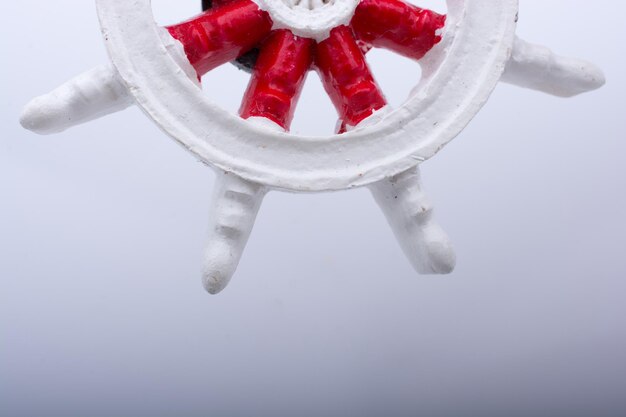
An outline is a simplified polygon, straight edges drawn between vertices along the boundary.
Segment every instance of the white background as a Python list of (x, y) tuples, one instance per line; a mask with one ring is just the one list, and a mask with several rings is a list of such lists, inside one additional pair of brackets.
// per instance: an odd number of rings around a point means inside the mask
[[(238, 272), (225, 293), (211, 297), (202, 291), (199, 275), (213, 173), (166, 137), (136, 107), (48, 138), (23, 130), (17, 122), (21, 106), (76, 74), (107, 61), (92, 1), (59, 0), (44, 2), (3, 2), (0, 22), (2, 134), (0, 144), (0, 416), (478, 416), (622, 416), (626, 414), (626, 243), (626, 205), (625, 6), (616, 1), (521, 0), (519, 35), (530, 41), (544, 43), (563, 54), (587, 58), (604, 68), (609, 83), (601, 90), (568, 101), (502, 84), (469, 128), (423, 168), (427, 190), (436, 204), (438, 217), (453, 239), (458, 253), (458, 269), (449, 277), (419, 277), (411, 270), (367, 190), (317, 195), (270, 194), (266, 200)], [(400, 103), (419, 77), (417, 64), (378, 50), (369, 56), (373, 71), (392, 103)], [(310, 75), (293, 128), (306, 133), (328, 132), (334, 126), (336, 116), (314, 73)], [(228, 109), (236, 110), (248, 76), (227, 64), (205, 78), (207, 94)], [(173, 22), (197, 12), (199, 0), (153, 1), (159, 22)], [(420, 4), (438, 6), (434, 0)]]

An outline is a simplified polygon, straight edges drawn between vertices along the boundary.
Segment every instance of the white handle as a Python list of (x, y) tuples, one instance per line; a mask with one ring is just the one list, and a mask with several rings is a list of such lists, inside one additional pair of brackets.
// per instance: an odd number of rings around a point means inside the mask
[(559, 56), (546, 47), (529, 43), (518, 38), (515, 41), (511, 57), (501, 81), (522, 87), (536, 90), (560, 97), (569, 97), (597, 89), (605, 84), (605, 77), (601, 69), (589, 62), (574, 58)]

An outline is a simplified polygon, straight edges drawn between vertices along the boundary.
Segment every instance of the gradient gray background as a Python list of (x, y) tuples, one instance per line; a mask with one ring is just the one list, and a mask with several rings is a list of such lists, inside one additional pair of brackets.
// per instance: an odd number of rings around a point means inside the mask
[[(23, 131), (17, 122), (20, 107), (34, 96), (95, 65), (107, 62), (92, 1), (3, 1), (0, 22), (2, 100), (0, 158), (0, 416), (155, 416), (172, 417), (219, 416), (435, 416), (626, 416), (626, 254), (626, 214), (625, 5), (617, 1), (522, 0), (519, 33), (528, 40), (544, 43), (561, 53), (588, 58), (604, 68), (609, 82), (603, 90), (567, 101), (501, 84), (468, 129), (424, 168), (424, 179), (440, 220), (454, 240), (458, 253), (458, 269), (449, 277), (416, 277), (366, 190), (320, 195), (269, 194), (237, 274), (224, 294), (209, 297), (202, 289), (198, 277), (214, 174), (167, 138), (136, 107), (49, 138)], [(370, 55), (375, 74), (393, 103), (399, 103), (418, 78), (417, 65), (382, 51)], [(310, 75), (293, 130), (314, 133), (330, 131), (336, 118), (315, 74)], [(206, 78), (206, 91), (225, 107), (235, 110), (248, 77), (227, 65)], [(163, 24), (195, 13), (200, 0), (155, 0), (156, 15)]]

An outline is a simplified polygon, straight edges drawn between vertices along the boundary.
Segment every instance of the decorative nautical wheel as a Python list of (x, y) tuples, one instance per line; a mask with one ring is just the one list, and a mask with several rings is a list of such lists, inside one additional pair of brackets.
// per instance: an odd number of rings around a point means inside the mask
[[(136, 103), (154, 122), (195, 156), (218, 171), (203, 276), (206, 289), (213, 294), (223, 290), (235, 272), (265, 193), (272, 189), (300, 192), (319, 192), (369, 186), (408, 258), (419, 273), (449, 273), (455, 267), (455, 255), (446, 235), (432, 217), (432, 208), (421, 189), (418, 167), (459, 134), (482, 107), (499, 80), (561, 96), (570, 96), (600, 87), (605, 82), (601, 71), (588, 62), (557, 56), (544, 47), (529, 44), (515, 37), (518, 0), (448, 0), (446, 16), (397, 0), (215, 0), (203, 3), (205, 12), (188, 21), (164, 28), (155, 25), (149, 0), (96, 0), (102, 30), (112, 63), (82, 74), (47, 95), (36, 98), (26, 106), (21, 121), (25, 127), (39, 133), (54, 133)], [(403, 105), (391, 110), (369, 69), (365, 57), (369, 48), (385, 48), (421, 63), (422, 78)], [(336, 135), (310, 137), (288, 133), (300, 92), (310, 69), (316, 70), (340, 117)], [(202, 74), (233, 60), (252, 73), (238, 117), (218, 107), (200, 90)]]

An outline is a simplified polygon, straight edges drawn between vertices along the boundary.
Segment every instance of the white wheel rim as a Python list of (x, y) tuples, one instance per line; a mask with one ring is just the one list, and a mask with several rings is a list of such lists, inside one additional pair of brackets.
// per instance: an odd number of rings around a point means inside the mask
[(153, 16), (150, 0), (96, 0), (104, 38), (111, 58), (138, 105), (169, 135), (202, 161), (214, 167), (237, 174), (245, 179), (272, 187), (294, 191), (319, 191), (338, 190), (367, 185), (405, 171), (431, 157), (461, 132), (482, 107), (500, 79), (511, 52), (517, 20), (518, 0), (448, 0), (448, 18), (443, 41), (422, 60), (423, 78), (407, 101), (376, 125), (344, 134), (314, 137), (275, 132), (249, 123), (217, 106), (185, 74), (168, 54), (161, 40)]

